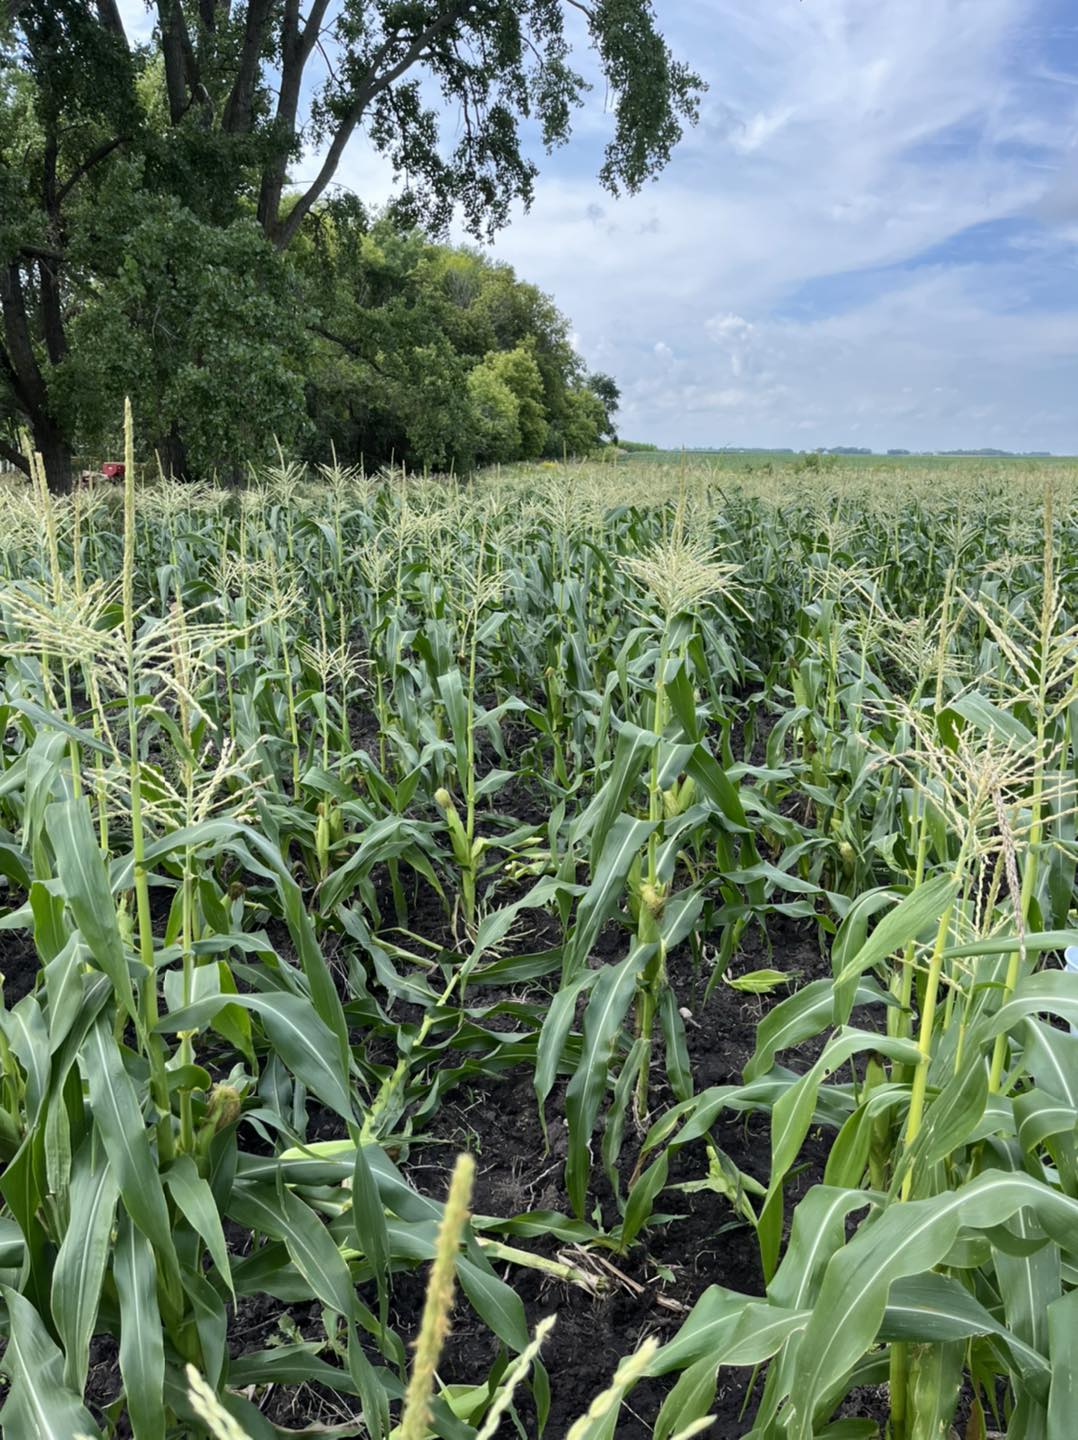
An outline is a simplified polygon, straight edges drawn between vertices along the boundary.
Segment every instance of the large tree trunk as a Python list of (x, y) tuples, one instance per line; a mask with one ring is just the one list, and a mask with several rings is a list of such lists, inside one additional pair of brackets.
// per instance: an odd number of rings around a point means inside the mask
[(3, 320), (3, 363), (14, 392), (17, 408), (27, 417), (34, 447), (42, 456), (49, 489), (55, 493), (64, 493), (70, 489), (72, 480), (72, 458), (70, 446), (51, 410), (47, 387), (35, 354), (28, 319), (22, 272), (18, 261), (0, 267), (0, 310)]
[(66, 494), (71, 490), (73, 477), (73, 459), (70, 446), (58, 426), (47, 417), (41, 417), (34, 421), (32, 428), (34, 447), (42, 456), (48, 488), (52, 494)]
[(177, 479), (184, 480), (189, 479), (189, 462), (185, 443), (181, 435), (178, 422), (174, 419), (164, 446), (161, 461), (165, 474)]

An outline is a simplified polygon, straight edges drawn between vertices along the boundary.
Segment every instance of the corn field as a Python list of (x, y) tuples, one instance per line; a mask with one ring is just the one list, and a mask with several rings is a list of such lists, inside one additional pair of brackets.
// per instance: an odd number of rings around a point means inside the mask
[(989, 466), (765, 474), (677, 464), (535, 466), (456, 480), (280, 464), (237, 491), (136, 479), (128, 427), (127, 487), (98, 484), (61, 499), (20, 480), (0, 488), (0, 1152), (3, 1433), (15, 1439), (333, 1436), (665, 1440), (702, 1431), (757, 1440), (921, 1440), (944, 1436), (1072, 1440), (1078, 1386), (1078, 979), (1063, 964), (1075, 925), (1078, 486), (1066, 467)]

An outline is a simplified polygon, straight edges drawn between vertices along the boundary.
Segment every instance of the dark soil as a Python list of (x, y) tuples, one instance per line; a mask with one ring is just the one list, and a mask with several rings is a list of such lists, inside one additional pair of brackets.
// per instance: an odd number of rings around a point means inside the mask
[(10, 1009), (32, 990), (40, 968), (40, 962), (31, 933), (27, 930), (0, 930), (0, 978), (5, 1006)]
[[(547, 1434), (558, 1439), (610, 1380), (620, 1360), (651, 1334), (663, 1342), (672, 1337), (703, 1290), (714, 1284), (763, 1297), (763, 1282), (755, 1236), (725, 1198), (708, 1189), (687, 1194), (667, 1190), (655, 1209), (679, 1218), (647, 1230), (628, 1255), (607, 1255), (616, 1270), (605, 1273), (606, 1286), (598, 1296), (517, 1265), (501, 1271), (524, 1301), (530, 1325), (551, 1312), (559, 1317), (542, 1353), (553, 1391)], [(477, 1182), (472, 1205), (477, 1214), (504, 1217), (535, 1209), (571, 1213), (563, 1181), (566, 1138), (561, 1084), (546, 1104), (550, 1150), (545, 1152), (530, 1072), (480, 1081), (452, 1094), (437, 1112), (430, 1130), (412, 1146), (403, 1167), (417, 1188), (437, 1196), (445, 1192), (454, 1153), (467, 1149), (477, 1158)], [(746, 995), (721, 984), (703, 1001), (704, 977), (693, 977), (687, 950), (671, 959), (670, 978), (681, 1003), (692, 1011), (687, 1035), (697, 1089), (740, 1081), (742, 1068), (753, 1050), (757, 1023), (771, 1001)], [(737, 958), (738, 969), (767, 964), (799, 972), (802, 982), (826, 972), (812, 922), (797, 924), (777, 916), (771, 935), (773, 954), (767, 958), (761, 936), (753, 935)], [(480, 1383), (497, 1357), (497, 1341), (462, 1301), (458, 1305), (441, 1369), (444, 1380), (462, 1383)], [(766, 1118), (730, 1116), (712, 1131), (719, 1145), (741, 1171), (765, 1183), (769, 1167), (769, 1128)], [(724, 1372), (712, 1412), (718, 1417), (714, 1433), (730, 1438), (749, 1432), (754, 1401), (747, 1372)], [(639, 1383), (629, 1395), (617, 1427), (618, 1440), (645, 1440), (676, 1376)], [(828, 1147), (823, 1137), (810, 1136), (803, 1157), (804, 1167), (789, 1185), (790, 1207), (821, 1176)], [(671, 1168), (670, 1185), (705, 1177), (707, 1156), (699, 1145), (680, 1152)], [(521, 1247), (580, 1265), (586, 1271), (604, 1267), (570, 1247), (522, 1240)], [(414, 1274), (397, 1283), (398, 1310), (421, 1306), (423, 1276)], [(592, 1187), (607, 1225), (616, 1220), (616, 1205), (598, 1165)], [(624, 1174), (630, 1173), (639, 1139), (629, 1125), (622, 1155)], [(658, 1114), (673, 1098), (660, 1087), (652, 1095), (652, 1114)], [(518, 1408), (527, 1429), (533, 1413), (526, 1397)], [(401, 1334), (414, 1334), (400, 1313)], [(797, 1065), (796, 1055), (785, 1054), (784, 1062)]]

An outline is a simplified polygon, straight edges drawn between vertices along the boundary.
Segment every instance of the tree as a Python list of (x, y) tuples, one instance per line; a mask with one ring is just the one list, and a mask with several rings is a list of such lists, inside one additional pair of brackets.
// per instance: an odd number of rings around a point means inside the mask
[[(547, 150), (566, 141), (587, 86), (573, 66), (566, 14), (580, 11), (613, 101), (612, 131), (599, 176), (609, 191), (634, 191), (666, 163), (685, 123), (695, 120), (701, 81), (670, 54), (647, 0), (405, 0), (156, 0), (156, 29), (148, 47), (132, 47), (115, 0), (0, 0), (0, 310), (0, 417), (28, 422), (54, 488), (68, 483), (72, 437), (53, 394), (53, 371), (68, 355), (70, 318), (100, 279), (97, 252), (115, 249), (116, 234), (103, 236), (94, 221), (95, 198), (112, 168), (139, 156), (140, 185), (177, 199), (203, 224), (225, 228), (252, 214), (270, 244), (283, 251), (294, 243), (331, 183), (349, 142), (361, 135), (405, 177), (395, 210), (437, 232), (458, 211), (474, 235), (487, 235), (506, 223), (514, 201), (530, 202), (538, 169), (527, 151), (524, 124), (535, 123)], [(313, 146), (318, 156), (303, 186), (289, 187), (289, 166)], [(435, 89), (445, 100), (440, 112), (424, 98)], [(311, 72), (328, 55), (331, 64), (321, 79)]]
[(609, 422), (602, 402), (588, 383), (578, 386), (569, 391), (566, 398), (566, 409), (561, 432), (561, 440), (565, 452), (572, 456), (585, 457), (598, 448), (605, 435), (609, 433)]
[(589, 454), (612, 427), (605, 405), (616, 405), (617, 387), (608, 376), (589, 376), (570, 340), (569, 324), (547, 295), (474, 249), (442, 245), (415, 231), (401, 231), (389, 216), (374, 220), (353, 198), (339, 197), (317, 206), (294, 250), (316, 336), (307, 369), (312, 453), (324, 455), (332, 442), (340, 454), (375, 464), (393, 460), (415, 466), (468, 468), (476, 461), (506, 461), (539, 455)]
[(620, 404), (620, 390), (614, 378), (602, 372), (592, 372), (587, 378), (587, 387), (601, 405), (602, 421), (600, 425), (600, 436), (614, 440), (616, 436), (615, 416)]
[(66, 428), (99, 451), (115, 433), (127, 394), (139, 414), (142, 441), (174, 472), (236, 477), (247, 464), (272, 457), (277, 438), (297, 439), (307, 422), (303, 381), (308, 345), (302, 309), (290, 270), (250, 216), (223, 227), (206, 224), (171, 196), (144, 195), (136, 201), (125, 184), (120, 191), (128, 211), (124, 250), (107, 282), (86, 294), (69, 322), (70, 353), (54, 372), (54, 395)]
[(542, 375), (530, 346), (520, 345), (511, 350), (493, 353), (486, 358), (478, 369), (484, 371), (513, 396), (516, 404), (516, 425), (519, 436), (516, 458), (535, 459), (543, 454), (549, 435), (549, 425), (544, 404), (544, 391)]
[(520, 455), (522, 447), (520, 427), (520, 403), (511, 388), (496, 372), (492, 364), (484, 362), (473, 369), (468, 377), (468, 392), (475, 419), (478, 458), (489, 463), (509, 461)]

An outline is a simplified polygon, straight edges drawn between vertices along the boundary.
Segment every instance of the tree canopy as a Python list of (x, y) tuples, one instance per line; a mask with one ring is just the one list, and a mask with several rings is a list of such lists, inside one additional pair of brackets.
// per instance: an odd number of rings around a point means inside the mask
[[(610, 191), (633, 191), (665, 164), (685, 125), (695, 120), (701, 81), (669, 52), (649, 0), (461, 0), (155, 0), (152, 39), (133, 44), (114, 0), (0, 0), (0, 454), (17, 463), (16, 428), (27, 425), (54, 486), (67, 484), (73, 448), (100, 437), (116, 395), (129, 389), (138, 403), (140, 428), (177, 472), (229, 467), (274, 437), (307, 444), (330, 437), (439, 464), (576, 447), (609, 421), (612, 393), (587, 382), (552, 303), (503, 269), (432, 242), (456, 215), (476, 238), (488, 237), (507, 221), (513, 203), (531, 201), (537, 172), (531, 149), (563, 144), (587, 89), (579, 52), (589, 46), (614, 101), (600, 179)], [(388, 159), (400, 180), (388, 214), (374, 224), (360, 202), (330, 190), (346, 147), (363, 142)], [(302, 159), (303, 183), (289, 179)]]

